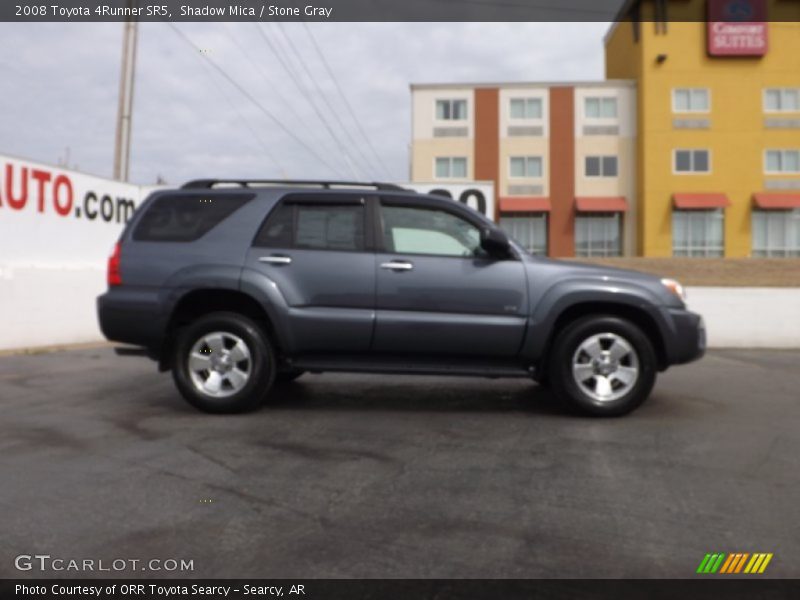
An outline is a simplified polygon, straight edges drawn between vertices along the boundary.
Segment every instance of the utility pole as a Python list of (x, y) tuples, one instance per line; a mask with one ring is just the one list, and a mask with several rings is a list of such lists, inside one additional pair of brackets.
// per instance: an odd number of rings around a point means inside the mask
[[(114, 167), (113, 178), (122, 181), (128, 181), (130, 156), (132, 115), (134, 91), (134, 80), (138, 24), (135, 20), (129, 20), (124, 23), (124, 28), (118, 109), (115, 142)], [(135, 1), (131, 0), (129, 6), (134, 7)]]

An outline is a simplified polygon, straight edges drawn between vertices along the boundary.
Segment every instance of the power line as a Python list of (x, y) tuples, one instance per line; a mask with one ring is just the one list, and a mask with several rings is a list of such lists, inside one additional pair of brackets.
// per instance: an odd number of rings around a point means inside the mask
[(366, 156), (361, 149), (361, 145), (351, 135), (348, 129), (343, 121), (314, 76), (303, 57), (279, 21), (277, 24), (289, 47), (297, 58), (308, 78), (331, 113), (351, 145), (358, 154), (360, 159), (365, 167), (367, 172), (374, 171), (373, 179), (379, 178), (377, 171)]
[(280, 92), (279, 88), (262, 67), (251, 58), (249, 53), (243, 48), (228, 28), (222, 28), (228, 38), (242, 54), (255, 72), (262, 78), (269, 88), (271, 93), (275, 95), (278, 99), (293, 116), (295, 124), (300, 124), (314, 144), (319, 144), (314, 133), (308, 125), (306, 120), (302, 118), (296, 110), (291, 102)]
[(275, 44), (258, 24), (256, 26), (263, 40), (267, 45), (291, 80), (299, 92), (305, 99), (321, 122), (333, 141), (340, 155), (353, 175), (358, 178), (360, 174), (357, 173), (345, 146), (333, 129), (325, 116), (317, 105), (312, 96), (297, 75), (293, 66), (290, 62), (288, 53), (275, 41)]
[[(214, 83), (215, 87), (231, 108), (237, 115), (242, 123), (255, 139), (267, 157), (274, 165), (283, 176), (287, 176), (285, 168), (270, 150), (268, 145), (264, 141), (237, 106), (225, 92), (223, 88), (218, 86)], [(205, 71), (213, 81), (213, 72), (203, 59), (201, 53), (194, 53)]]
[(214, 69), (250, 101), (276, 125), (292, 139), (305, 149), (321, 163), (329, 169), (341, 175), (341, 171), (333, 166), (326, 160), (312, 147), (307, 144), (286, 126), (277, 117), (255, 98), (240, 84), (206, 54), (201, 53), (201, 49), (197, 46), (182, 32), (172, 23), (168, 22), (167, 25), (173, 29), (186, 43), (203, 56)]
[[(266, 155), (273, 163), (283, 177), (288, 177), (287, 171), (278, 159), (270, 150), (268, 146), (243, 114), (231, 99), (225, 92), (221, 86), (219, 90), (220, 93), (237, 115), (244, 125), (250, 132)], [(210, 67), (204, 62), (202, 62), (204, 70)]]
[(382, 168), (386, 175), (391, 179), (391, 173), (376, 150), (355, 112), (347, 97), (344, 93), (338, 81), (322, 51), (313, 33), (306, 23), (302, 22), (306, 31), (320, 59), (339, 94), (350, 115), (353, 120), (380, 168)]
[(295, 85), (302, 96), (305, 97), (340, 151), (341, 152), (354, 176), (358, 179), (359, 177), (344, 145), (336, 134), (326, 118), (297, 77), (288, 61), (278, 51), (275, 46), (257, 22), (256, 27), (260, 33), (262, 38), (276, 57)]

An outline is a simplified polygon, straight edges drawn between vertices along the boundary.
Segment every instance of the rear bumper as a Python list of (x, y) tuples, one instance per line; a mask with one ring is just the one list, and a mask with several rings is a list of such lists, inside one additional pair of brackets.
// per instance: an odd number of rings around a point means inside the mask
[(161, 314), (156, 292), (139, 291), (122, 287), (112, 289), (97, 298), (97, 307), (99, 326), (104, 336), (109, 340), (146, 348), (152, 353), (157, 353), (162, 344), (166, 324)]
[(699, 359), (704, 355), (706, 348), (706, 331), (704, 321), (700, 315), (687, 310), (670, 308), (668, 314), (671, 324), (670, 339), (665, 340), (668, 358), (670, 365), (688, 363)]

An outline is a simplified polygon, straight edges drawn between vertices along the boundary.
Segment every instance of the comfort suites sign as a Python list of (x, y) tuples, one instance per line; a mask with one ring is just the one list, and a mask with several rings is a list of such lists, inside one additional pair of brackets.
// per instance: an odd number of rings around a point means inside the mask
[(708, 20), (707, 24), (708, 54), (712, 56), (762, 56), (766, 54), (768, 46), (767, 11), (766, 0), (708, 0)]

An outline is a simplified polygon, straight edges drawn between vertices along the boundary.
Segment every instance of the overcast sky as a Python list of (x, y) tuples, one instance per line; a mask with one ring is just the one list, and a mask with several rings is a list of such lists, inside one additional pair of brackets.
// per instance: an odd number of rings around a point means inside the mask
[[(378, 179), (407, 180), (410, 133), (410, 82), (537, 81), (599, 80), (603, 78), (603, 39), (608, 23), (432, 23), (326, 23), (322, 24), (180, 23), (174, 25), (205, 53), (197, 52), (166, 23), (143, 23), (139, 31), (132, 144), (131, 182), (152, 184), (159, 175), (172, 184), (199, 177), (234, 177), (353, 178)], [(123, 25), (119, 23), (83, 24), (1, 24), (0, 29), (0, 152), (53, 164), (64, 158), (69, 146), (69, 165), (100, 176), (111, 176)], [(310, 30), (376, 150), (377, 160), (354, 124), (312, 44)], [(340, 141), (336, 142), (263, 37), (269, 38), (304, 89), (310, 91)], [(211, 59), (300, 140), (294, 139), (206, 62)], [(348, 130), (345, 134), (308, 78), (295, 49)], [(342, 154), (341, 146), (349, 147), (350, 161)]]

